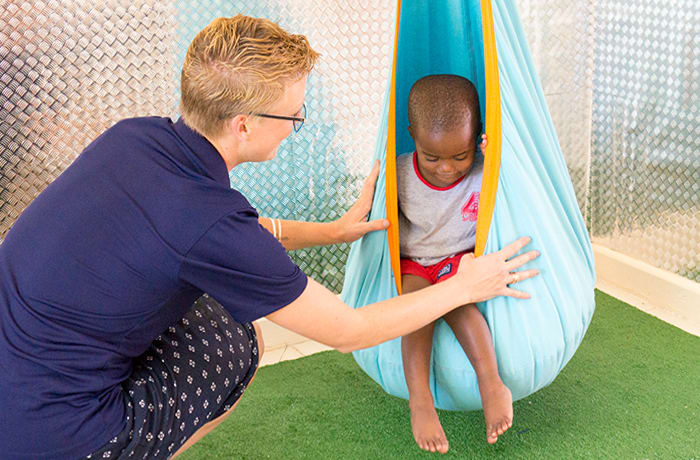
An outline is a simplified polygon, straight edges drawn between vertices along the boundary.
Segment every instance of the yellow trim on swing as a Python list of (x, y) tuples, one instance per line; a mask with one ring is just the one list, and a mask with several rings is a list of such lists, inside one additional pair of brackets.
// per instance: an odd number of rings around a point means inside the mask
[[(488, 136), (488, 144), (486, 149), (476, 232), (475, 256), (481, 256), (484, 252), (495, 205), (500, 165), (501, 147), (501, 107), (498, 65), (491, 0), (481, 0), (481, 7), (485, 79), (485, 131)], [(400, 263), (396, 166), (396, 76), (401, 0), (397, 0), (396, 23), (394, 43), (392, 72), (390, 90), (385, 168), (385, 197), (387, 218), (391, 223), (387, 234), (392, 270), (398, 294), (402, 293)]]
[(501, 106), (497, 51), (493, 22), (491, 0), (481, 0), (482, 32), (483, 36), (485, 80), (485, 131), (488, 137), (488, 144), (486, 148), (483, 175), (480, 196), (476, 231), (475, 256), (481, 256), (484, 252), (495, 205), (498, 183), (500, 164), (502, 138), (501, 125)]
[(398, 215), (397, 183), (396, 174), (396, 72), (401, 0), (397, 0), (396, 21), (393, 56), (393, 62), (390, 89), (386, 153), (385, 160), (385, 197), (387, 218), (390, 223), (387, 233), (391, 264), (398, 294), (401, 294), (401, 281)]

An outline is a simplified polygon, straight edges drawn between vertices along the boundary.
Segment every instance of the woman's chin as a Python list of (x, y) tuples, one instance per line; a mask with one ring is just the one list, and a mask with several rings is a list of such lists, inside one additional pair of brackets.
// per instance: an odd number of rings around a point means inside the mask
[(273, 159), (277, 157), (277, 152), (276, 150), (274, 151), (264, 155), (263, 154), (259, 154), (255, 159), (249, 161), (256, 162), (265, 162)]

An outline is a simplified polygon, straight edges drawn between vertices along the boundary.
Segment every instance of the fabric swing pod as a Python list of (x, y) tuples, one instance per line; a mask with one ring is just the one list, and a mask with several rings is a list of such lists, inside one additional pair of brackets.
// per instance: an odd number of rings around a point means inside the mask
[[(575, 352), (586, 331), (594, 310), (594, 264), (590, 242), (513, 1), (444, 0), (427, 2), (417, 1), (398, 2), (393, 67), (375, 152), (381, 168), (370, 219), (387, 217), (393, 223), (388, 231), (371, 233), (352, 245), (347, 264), (343, 300), (355, 308), (396, 296), (400, 291), (395, 164), (396, 155), (415, 150), (408, 132), (407, 101), (411, 85), (424, 75), (444, 73), (460, 74), (474, 82), (479, 92), (488, 141), (477, 225), (476, 255), (494, 252), (521, 236), (530, 236), (533, 242), (524, 249), (538, 249), (542, 256), (527, 265), (541, 270), (538, 277), (518, 283), (518, 288), (533, 295), (529, 301), (502, 296), (477, 305), (490, 326), (501, 376), (516, 401), (551, 383)], [(449, 327), (440, 319), (434, 333), (430, 383), (436, 407), (453, 410), (468, 410), (482, 407), (475, 372)], [(361, 368), (391, 395), (408, 398), (403, 370), (399, 338), (353, 354)]]

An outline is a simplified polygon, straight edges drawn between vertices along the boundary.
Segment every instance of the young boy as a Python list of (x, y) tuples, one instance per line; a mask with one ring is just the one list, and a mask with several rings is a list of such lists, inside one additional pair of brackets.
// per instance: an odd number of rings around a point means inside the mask
[[(408, 293), (445, 280), (456, 273), (461, 257), (473, 251), (483, 163), (482, 152), (487, 142), (486, 135), (481, 135), (481, 149), (477, 144), (481, 129), (478, 93), (470, 80), (454, 75), (431, 75), (418, 80), (409, 93), (409, 132), (415, 142), (416, 152), (398, 156), (397, 163), (401, 264), (403, 292)], [(492, 443), (512, 425), (512, 395), (499, 377), (495, 353), (488, 325), (474, 303), (456, 309), (443, 317), (454, 333), (476, 371), (487, 429), (487, 442)], [(415, 440), (423, 450), (446, 453), (449, 445), (435, 409), (429, 385), (429, 367), (434, 323), (402, 338), (402, 355), (409, 396), (412, 429)]]

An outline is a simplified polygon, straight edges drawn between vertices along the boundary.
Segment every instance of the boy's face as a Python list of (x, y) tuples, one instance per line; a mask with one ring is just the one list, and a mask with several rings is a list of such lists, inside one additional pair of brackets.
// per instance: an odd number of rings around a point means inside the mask
[(448, 132), (430, 133), (420, 128), (414, 129), (409, 126), (409, 131), (416, 144), (418, 168), (423, 178), (436, 187), (448, 187), (467, 173), (473, 164), (477, 144), (477, 134), (472, 128), (470, 122)]

